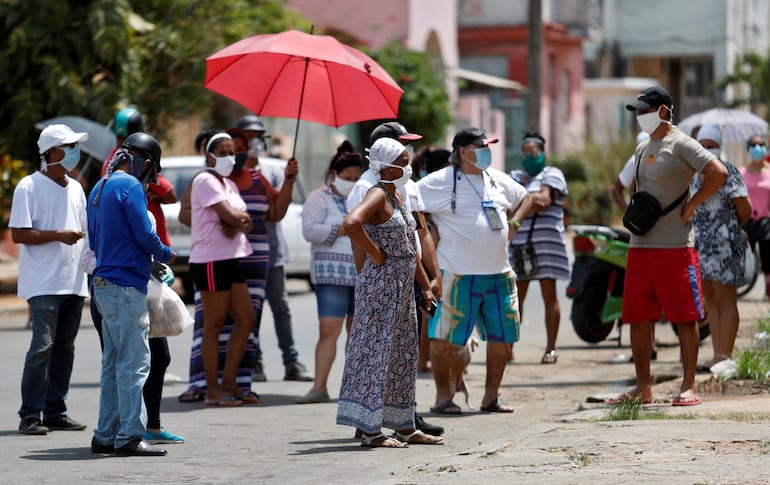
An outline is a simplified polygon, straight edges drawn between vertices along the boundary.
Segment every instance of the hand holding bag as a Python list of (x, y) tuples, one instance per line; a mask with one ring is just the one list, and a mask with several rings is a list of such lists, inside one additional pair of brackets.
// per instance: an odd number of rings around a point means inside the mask
[(149, 338), (176, 336), (180, 334), (194, 323), (194, 322), (181, 298), (172, 288), (153, 277), (148, 281), (147, 303), (150, 320)]
[(527, 280), (531, 279), (537, 275), (539, 269), (538, 267), (537, 258), (534, 247), (531, 241), (534, 230), (537, 213), (532, 219), (526, 243), (523, 245), (511, 245), (511, 263), (518, 280)]

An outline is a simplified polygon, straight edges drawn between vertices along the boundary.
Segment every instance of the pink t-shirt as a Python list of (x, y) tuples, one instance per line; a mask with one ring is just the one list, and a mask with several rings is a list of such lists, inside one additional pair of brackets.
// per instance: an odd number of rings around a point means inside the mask
[(239, 193), (237, 187), (233, 181), (227, 178), (223, 178), (224, 184), (212, 172), (205, 171), (193, 179), (191, 198), (192, 209), (191, 216), (191, 249), (189, 261), (193, 263), (203, 263), (244, 257), (251, 254), (252, 250), (245, 234), (240, 232), (232, 239), (227, 238), (220, 227), (219, 218), (213, 206), (218, 203), (226, 200), (235, 211), (246, 211), (246, 205)]
[(747, 172), (746, 167), (744, 166), (738, 169), (743, 178), (748, 191), (749, 198), (752, 206), (752, 212), (751, 219), (758, 220), (768, 216), (770, 211), (770, 171), (764, 169), (758, 174)]

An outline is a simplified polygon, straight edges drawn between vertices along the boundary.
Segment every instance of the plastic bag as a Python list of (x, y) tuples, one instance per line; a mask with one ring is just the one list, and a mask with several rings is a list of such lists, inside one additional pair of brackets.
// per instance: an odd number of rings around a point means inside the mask
[(150, 321), (150, 329), (149, 334), (150, 338), (175, 336), (181, 334), (195, 322), (179, 295), (167, 285), (162, 283), (152, 276), (148, 283), (147, 303)]
[(756, 263), (754, 254), (751, 245), (745, 248), (743, 284), (747, 284), (751, 282), (754, 278), (756, 270)]

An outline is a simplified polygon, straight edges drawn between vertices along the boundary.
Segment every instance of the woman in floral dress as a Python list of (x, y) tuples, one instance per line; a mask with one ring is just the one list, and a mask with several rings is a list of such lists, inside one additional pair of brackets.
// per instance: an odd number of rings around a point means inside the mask
[[(406, 212), (396, 186), (405, 184), (411, 175), (408, 152), (399, 141), (383, 138), (374, 143), (369, 151), (370, 168), (381, 181), (369, 191), (363, 201), (350, 212), (344, 221), (344, 228), (352, 242), (368, 253), (355, 287), (355, 314), (350, 334), (338, 405), (337, 424), (353, 426), (362, 431), (362, 446), (394, 448), (403, 448), (410, 444), (439, 444), (443, 438), (427, 435), (415, 429), (414, 410), (418, 344), (416, 312), (413, 281), (416, 275), (426, 301), (435, 302), (427, 276), (417, 261), (414, 233), (416, 224), (411, 214)], [(394, 439), (382, 434), (381, 427), (397, 430)]]
[[(723, 162), (728, 170), (728, 178), (716, 193), (698, 207), (693, 220), (695, 243), (700, 259), (703, 296), (705, 300), (713, 350), (713, 358), (698, 368), (706, 370), (720, 361), (731, 358), (739, 324), (739, 317), (737, 305), (737, 287), (743, 284), (744, 264), (746, 241), (740, 226), (746, 223), (752, 211), (746, 186), (738, 170), (731, 163)], [(713, 124), (704, 124), (699, 131), (696, 139), (718, 159), (721, 152), (722, 134), (720, 128)], [(697, 174), (691, 184), (691, 194), (700, 190), (702, 175)]]

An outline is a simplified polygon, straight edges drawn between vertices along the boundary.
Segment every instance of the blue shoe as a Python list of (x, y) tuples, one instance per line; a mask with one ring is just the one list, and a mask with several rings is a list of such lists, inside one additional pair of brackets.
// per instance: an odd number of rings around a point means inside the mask
[(154, 432), (146, 431), (143, 437), (143, 440), (151, 444), (181, 444), (185, 442), (184, 438), (180, 436), (177, 436), (163, 428), (161, 428), (161, 432), (157, 433)]

